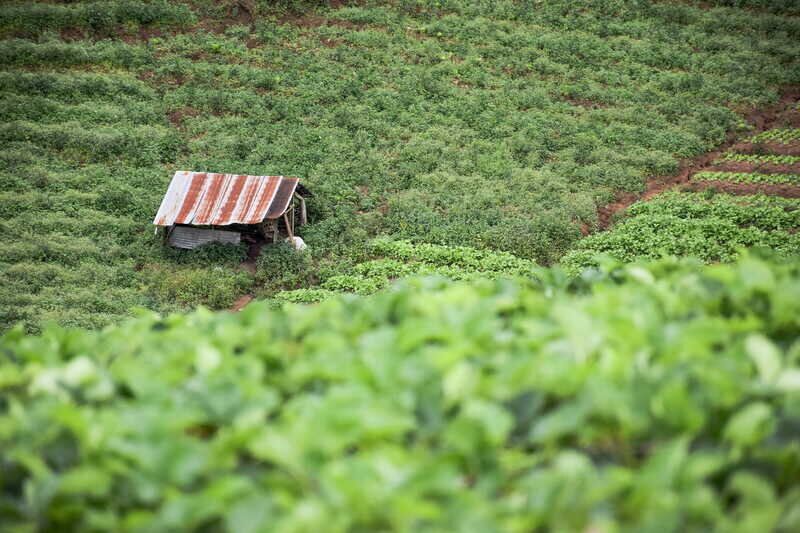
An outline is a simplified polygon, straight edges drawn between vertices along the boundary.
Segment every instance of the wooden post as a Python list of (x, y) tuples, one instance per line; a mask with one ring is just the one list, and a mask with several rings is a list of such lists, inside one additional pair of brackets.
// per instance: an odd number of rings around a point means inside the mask
[(162, 229), (164, 229), (163, 238), (163, 245), (167, 245), (168, 243), (170, 234), (174, 228), (174, 225), (170, 226), (166, 226)]
[(294, 237), (292, 228), (289, 222), (287, 212), (284, 212), (283, 217), (284, 221), (286, 224), (288, 233), (290, 238)]
[(305, 201), (304, 197), (303, 197), (295, 192), (294, 196), (300, 203), (300, 225), (305, 225), (307, 222), (307, 213)]

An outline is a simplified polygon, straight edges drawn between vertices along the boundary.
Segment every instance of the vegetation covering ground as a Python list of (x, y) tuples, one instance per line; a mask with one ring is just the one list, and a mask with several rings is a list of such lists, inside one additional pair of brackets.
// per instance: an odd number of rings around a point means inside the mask
[[(398, 279), (409, 277), (434, 276), (452, 280), (496, 279), (502, 277), (534, 277), (537, 270), (535, 262), (518, 258), (506, 252), (489, 252), (466, 247), (459, 247), (424, 244), (413, 244), (407, 241), (397, 241), (384, 238), (371, 241), (368, 247), (369, 260), (357, 264), (348, 270), (340, 269), (332, 270), (321, 278), (319, 288), (306, 288), (277, 292), (272, 299), (279, 304), (285, 302), (304, 303), (317, 302), (342, 293), (371, 294), (385, 288)], [(288, 245), (279, 252), (261, 255), (258, 272), (265, 284), (265, 295), (275, 290), (275, 282), (292, 285), (308, 271), (309, 254), (299, 254)]]
[[(620, 191), (642, 192), (646, 176), (674, 173), (679, 159), (703, 153), (746, 126), (735, 110), (774, 103), (781, 85), (800, 83), (800, 22), (793, 2), (723, 1), (709, 3), (585, 0), (512, 1), (364, 2), (331, 10), (325, 2), (144, 1), (4, 2), (0, 7), (0, 328), (20, 323), (34, 333), (47, 321), (96, 328), (119, 320), (137, 306), (168, 312), (201, 304), (223, 309), (242, 293), (303, 288), (352, 272), (355, 265), (371, 259), (368, 242), (381, 235), (423, 243), (502, 251), (545, 265), (557, 261), (581, 237), (581, 227), (596, 227), (596, 209)], [(245, 251), (217, 247), (195, 254), (163, 248), (149, 225), (172, 173), (179, 169), (301, 176), (316, 195), (304, 238), (312, 248), (305, 271), (294, 284), (235, 269)], [(237, 6), (250, 4), (254, 18)]]
[[(271, 312), (265, 303), (254, 303), (238, 313), (199, 312), (162, 318), (152, 313), (99, 332), (54, 327), (35, 337), (16, 329), (0, 339), (0, 522), (8, 533), (38, 531), (354, 532), (359, 531), (469, 532), (591, 531), (600, 532), (792, 532), (800, 529), (800, 444), (797, 439), (800, 407), (800, 264), (745, 257), (731, 264), (704, 267), (687, 260), (624, 265), (607, 263), (588, 277), (569, 278), (558, 270), (539, 269), (535, 280), (448, 283), (427, 279), (367, 298), (339, 297), (314, 306), (288, 306)], [(758, 199), (759, 216), (776, 228), (791, 223)], [(739, 209), (719, 200), (712, 210)]]

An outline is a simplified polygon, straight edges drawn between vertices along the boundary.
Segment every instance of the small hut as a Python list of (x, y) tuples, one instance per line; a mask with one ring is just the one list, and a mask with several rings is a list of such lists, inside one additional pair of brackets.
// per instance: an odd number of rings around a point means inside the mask
[(167, 228), (164, 234), (164, 242), (176, 247), (190, 249), (211, 242), (237, 243), (242, 242), (277, 242), (284, 237), (294, 238), (298, 227), (307, 222), (306, 199), (313, 195), (299, 183), (299, 178), (278, 176), (255, 176), (184, 171), (178, 171), (174, 175), (154, 220), (153, 225)]

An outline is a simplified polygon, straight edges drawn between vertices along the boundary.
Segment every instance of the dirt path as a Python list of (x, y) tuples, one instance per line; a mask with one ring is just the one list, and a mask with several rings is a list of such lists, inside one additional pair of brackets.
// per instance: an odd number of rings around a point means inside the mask
[[(248, 248), (247, 258), (239, 265), (240, 269), (248, 272), (251, 276), (255, 276), (257, 269), (257, 261), (262, 249), (263, 243), (252, 243)], [(229, 309), (229, 311), (238, 312), (253, 300), (254, 296), (251, 294), (246, 294), (241, 296), (233, 303)]]
[[(731, 184), (724, 182), (708, 182), (695, 189), (698, 185), (690, 182), (692, 175), (703, 170), (711, 170), (712, 162), (720, 158), (723, 153), (743, 142), (734, 134), (729, 134), (727, 140), (715, 150), (680, 162), (678, 173), (668, 176), (660, 176), (647, 179), (644, 193), (618, 193), (615, 201), (598, 208), (598, 231), (605, 230), (612, 224), (615, 214), (637, 201), (645, 200), (666, 190), (683, 184), (695, 190), (703, 189), (709, 186), (715, 186), (722, 190), (743, 191), (749, 187), (757, 192), (760, 184)], [(800, 112), (795, 108), (800, 97), (800, 87), (792, 87), (784, 90), (778, 103), (765, 108), (753, 109), (743, 112), (745, 120), (754, 127), (747, 137), (775, 127), (797, 127), (800, 122)], [(800, 197), (800, 188), (789, 185), (779, 188), (786, 193), (777, 193), (783, 196)], [(764, 190), (780, 190), (765, 186), (760, 186)], [(746, 192), (735, 192), (740, 195)]]
[(238, 312), (248, 304), (254, 299), (254, 295), (247, 294), (239, 297), (229, 309), (230, 311), (234, 312)]

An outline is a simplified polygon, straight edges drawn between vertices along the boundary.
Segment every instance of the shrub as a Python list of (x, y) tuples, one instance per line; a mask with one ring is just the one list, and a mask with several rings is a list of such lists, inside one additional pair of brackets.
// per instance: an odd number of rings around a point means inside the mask
[(142, 271), (141, 276), (153, 297), (166, 302), (178, 302), (186, 307), (193, 307), (201, 305), (214, 309), (223, 309), (233, 304), (234, 300), (252, 286), (252, 277), (245, 272), (232, 270), (221, 266), (213, 268), (184, 268), (166, 269), (162, 267), (153, 266)]
[(287, 243), (280, 243), (276, 245), (267, 245), (262, 248), (261, 253), (257, 260), (256, 279), (260, 282), (274, 288), (294, 288), (306, 281), (313, 275), (311, 271), (312, 263), (311, 253), (307, 250), (301, 251), (295, 250), (293, 246)]

